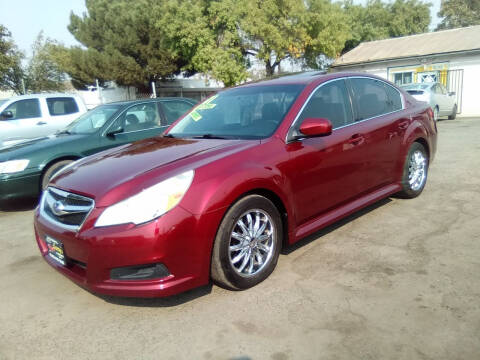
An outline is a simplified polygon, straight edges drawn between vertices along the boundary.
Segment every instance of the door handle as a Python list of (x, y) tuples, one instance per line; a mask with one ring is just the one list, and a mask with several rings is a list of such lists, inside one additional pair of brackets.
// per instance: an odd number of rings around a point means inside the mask
[(348, 140), (348, 144), (349, 143), (353, 145), (358, 145), (362, 144), (365, 140), (364, 136), (361, 134), (355, 134), (351, 136), (352, 137)]
[(39, 123), (38, 121), (36, 125), (43, 125), (48, 124), (44, 121), (39, 121)]
[(402, 121), (404, 122), (400, 122), (398, 125), (398, 127), (400, 130), (404, 130), (408, 127), (409, 123), (408, 121)]

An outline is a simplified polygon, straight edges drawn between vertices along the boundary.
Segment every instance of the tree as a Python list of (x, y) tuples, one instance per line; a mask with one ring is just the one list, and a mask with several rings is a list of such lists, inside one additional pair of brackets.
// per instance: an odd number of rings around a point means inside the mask
[(51, 39), (43, 37), (43, 32), (40, 32), (35, 41), (32, 47), (32, 56), (28, 64), (26, 71), (26, 88), (31, 92), (36, 93), (44, 91), (64, 91), (65, 87), (66, 75), (60, 68), (55, 59), (55, 47), (59, 45)]
[(230, 9), (237, 9), (238, 26), (245, 54), (253, 55), (264, 63), (267, 76), (273, 75), (282, 60), (287, 59), (297, 60), (304, 59), (310, 67), (319, 67), (317, 60), (318, 56), (322, 54), (331, 57), (337, 56), (345, 43), (349, 32), (346, 19), (339, 4), (334, 4), (329, 0), (246, 0), (237, 6), (233, 6), (235, 2), (231, 1)]
[(21, 63), (24, 56), (22, 52), (18, 50), (11, 37), (11, 34), (6, 27), (0, 24), (0, 88), (4, 90), (12, 90), (18, 94), (24, 93), (23, 92), (22, 80), (24, 76), (24, 71)]
[(352, 0), (346, 0), (344, 3), (344, 10), (349, 17), (349, 21), (351, 25), (351, 36), (346, 42), (342, 53), (346, 52), (352, 49), (362, 42), (409, 35), (427, 32), (431, 20), (429, 7), (430, 9), (431, 4), (422, 2), (418, 0), (396, 0), (391, 3), (385, 3), (380, 0), (368, 0), (365, 6), (359, 5), (354, 5)]
[(443, 18), (439, 25), (437, 26), (436, 31), (446, 29), (463, 27), (480, 24), (480, 0), (442, 0), (440, 10), (438, 14), (439, 17)]
[(70, 24), (68, 28), (75, 38), (82, 44), (83, 48), (78, 46), (70, 48), (56, 47), (56, 53), (58, 61), (77, 83), (90, 82), (94, 79), (107, 80), (114, 80), (120, 85), (133, 85), (141, 87), (148, 87), (150, 81), (170, 76), (181, 68), (186, 63), (176, 53), (171, 51), (166, 45), (164, 31), (156, 26), (157, 18), (162, 16), (163, 6), (161, 2), (153, 0), (138, 0), (134, 2), (123, 0), (86, 0), (87, 13), (80, 17), (72, 13), (70, 17)]
[(240, 39), (237, 27), (236, 14), (231, 10), (237, 7), (229, 1), (191, 0), (180, 1), (170, 0), (165, 3), (163, 15), (158, 17), (157, 28), (164, 30), (166, 40), (171, 51), (175, 53), (186, 62), (181, 69), (190, 73), (199, 72), (205, 73), (222, 82), (227, 86), (235, 85), (247, 78), (247, 62), (242, 51)]

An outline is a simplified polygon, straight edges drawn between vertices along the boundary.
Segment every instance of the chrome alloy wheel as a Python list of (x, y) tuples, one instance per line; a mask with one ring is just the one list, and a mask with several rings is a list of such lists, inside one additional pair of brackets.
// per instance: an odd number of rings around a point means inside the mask
[(265, 211), (258, 209), (253, 209), (244, 213), (237, 221), (230, 235), (229, 252), (229, 259), (233, 268), (239, 275), (247, 277), (251, 276), (261, 271), (270, 260), (274, 252), (274, 248), (276, 233), (274, 223), (271, 218)]
[(425, 155), (419, 150), (417, 150), (411, 154), (409, 161), (409, 168), (408, 178), (409, 184), (411, 189), (415, 191), (419, 190), (423, 185), (426, 179), (427, 165), (427, 161)]

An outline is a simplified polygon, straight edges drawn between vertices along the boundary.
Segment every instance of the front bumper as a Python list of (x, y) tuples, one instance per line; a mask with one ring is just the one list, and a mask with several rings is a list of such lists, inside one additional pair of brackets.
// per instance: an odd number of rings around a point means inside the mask
[(6, 176), (0, 178), (0, 202), (12, 200), (22, 198), (34, 198), (39, 196), (40, 190), (40, 179), (41, 175), (39, 171), (39, 173), (24, 175), (16, 176), (18, 175)]
[[(96, 293), (116, 296), (137, 297), (161, 297), (175, 294), (209, 283), (210, 259), (212, 245), (223, 211), (218, 211), (199, 216), (193, 215), (179, 206), (150, 223), (137, 226), (131, 224), (97, 228), (93, 227), (95, 221), (101, 213), (101, 209), (94, 209), (80, 231), (76, 232), (62, 228), (43, 217), (36, 211), (34, 224), (37, 243), (43, 256), (50, 265), (79, 285)], [(168, 269), (169, 275), (163, 278), (151, 280), (111, 280), (111, 270), (115, 268), (150, 264), (161, 263)], [(66, 256), (69, 261), (65, 267), (48, 256), (45, 235), (62, 242)]]

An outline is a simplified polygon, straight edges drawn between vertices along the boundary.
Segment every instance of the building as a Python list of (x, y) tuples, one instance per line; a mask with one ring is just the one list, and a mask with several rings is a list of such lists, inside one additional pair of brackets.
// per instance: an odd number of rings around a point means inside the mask
[(398, 85), (418, 82), (437, 81), (443, 83), (449, 91), (456, 93), (459, 116), (480, 116), (480, 103), (479, 99), (480, 83), (480, 25), (462, 28), (362, 43), (358, 46), (337, 59), (332, 66), (332, 71), (359, 71), (371, 73), (385, 78)]

